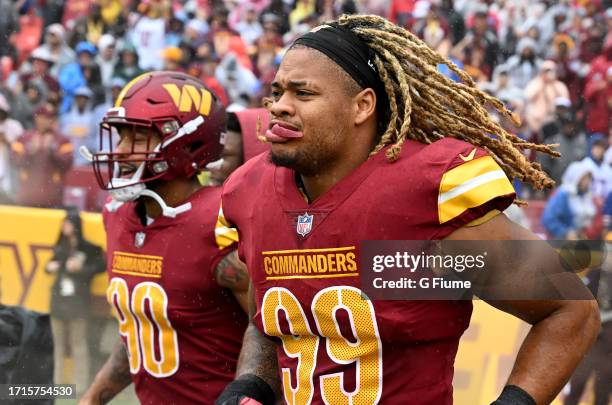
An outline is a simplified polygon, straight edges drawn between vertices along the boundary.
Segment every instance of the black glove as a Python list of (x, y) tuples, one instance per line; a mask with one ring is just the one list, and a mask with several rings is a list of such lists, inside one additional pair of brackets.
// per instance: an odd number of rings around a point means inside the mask
[(501, 394), (496, 401), (490, 405), (537, 405), (534, 399), (525, 391), (519, 387), (513, 385), (505, 386)]
[(261, 378), (253, 374), (245, 374), (228, 384), (217, 400), (215, 401), (215, 405), (275, 405), (275, 394), (271, 387)]

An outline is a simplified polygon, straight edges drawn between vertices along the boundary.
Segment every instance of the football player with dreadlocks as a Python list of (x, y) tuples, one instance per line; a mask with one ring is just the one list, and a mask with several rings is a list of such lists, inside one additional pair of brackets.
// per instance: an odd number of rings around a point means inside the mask
[[(271, 145), (270, 154), (251, 159), (230, 176), (224, 185), (218, 232), (239, 237), (239, 252), (250, 273), (251, 322), (246, 331), (236, 377), (219, 398), (217, 404), (236, 405), (251, 398), (272, 405), (281, 394), (286, 404), (400, 404), (423, 405), (452, 403), (453, 365), (460, 337), (470, 322), (472, 301), (364, 301), (358, 275), (370, 269), (359, 267), (361, 240), (538, 240), (532, 233), (510, 221), (502, 212), (516, 199), (509, 179), (517, 178), (540, 188), (553, 185), (537, 163), (528, 162), (521, 151), (527, 149), (555, 155), (549, 146), (528, 143), (499, 127), (486, 112), (489, 105), (509, 117), (513, 116), (500, 101), (480, 91), (468, 75), (410, 33), (377, 16), (346, 16), (316, 28), (296, 40), (285, 54), (275, 78), (269, 103), (270, 126), (263, 136)], [(530, 323), (532, 328), (524, 341), (507, 384), (494, 404), (530, 405), (551, 403), (599, 332), (598, 307), (573, 274), (570, 279), (585, 299), (578, 301), (551, 299), (528, 301), (514, 299), (494, 300), (491, 304)], [(532, 274), (555, 266), (553, 249), (543, 249), (536, 254), (510, 255), (500, 262), (501, 247), (494, 262), (487, 261), (487, 271), (493, 279), (518, 271)], [(445, 64), (463, 80), (457, 84), (438, 72), (437, 64)], [(506, 294), (520, 297), (521, 285), (507, 285)]]
[(117, 316), (121, 340), (81, 400), (81, 404), (105, 404), (133, 381), (138, 398), (142, 404), (211, 404), (234, 375), (242, 337), (247, 321), (239, 300), (244, 307), (248, 283), (244, 266), (228, 257), (228, 250), (219, 249), (215, 241), (215, 226), (220, 196), (220, 187), (201, 187), (196, 176), (209, 163), (218, 159), (222, 149), (221, 139), (226, 123), (226, 112), (216, 96), (194, 77), (175, 72), (154, 72), (141, 75), (126, 85), (119, 95), (113, 108), (109, 109), (101, 123), (100, 152), (92, 154), (84, 148), (81, 153), (91, 160), (100, 186), (110, 192), (112, 199), (105, 207), (103, 217), (107, 235), (108, 274), (109, 278), (107, 297)]

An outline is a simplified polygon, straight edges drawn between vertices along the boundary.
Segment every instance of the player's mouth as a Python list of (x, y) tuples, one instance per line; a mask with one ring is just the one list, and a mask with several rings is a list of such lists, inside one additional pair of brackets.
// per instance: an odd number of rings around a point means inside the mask
[(139, 167), (131, 164), (124, 163), (119, 165), (119, 178), (131, 178), (138, 168)]
[(281, 121), (276, 120), (272, 120), (270, 124), (270, 129), (266, 130), (265, 137), (269, 142), (276, 143), (284, 143), (294, 139), (298, 139), (303, 137), (303, 133), (299, 131), (297, 127), (291, 124)]

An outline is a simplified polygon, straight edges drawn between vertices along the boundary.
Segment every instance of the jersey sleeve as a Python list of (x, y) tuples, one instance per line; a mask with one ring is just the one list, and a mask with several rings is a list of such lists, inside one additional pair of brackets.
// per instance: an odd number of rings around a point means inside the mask
[(238, 231), (234, 225), (227, 220), (223, 211), (223, 206), (222, 202), (221, 202), (217, 219), (215, 227), (215, 238), (217, 245), (220, 250), (224, 250), (229, 249), (233, 247), (236, 248), (239, 241)]
[(435, 188), (431, 192), (435, 194), (437, 226), (436, 238), (443, 238), (456, 229), (467, 225), (472, 226), (485, 222), (505, 209), (513, 202), (516, 195), (513, 186), (503, 170), (495, 160), (485, 151), (465, 142), (453, 139), (444, 142), (432, 151), (444, 164), (438, 166), (440, 170), (435, 170), (428, 175), (432, 176), (429, 183)]

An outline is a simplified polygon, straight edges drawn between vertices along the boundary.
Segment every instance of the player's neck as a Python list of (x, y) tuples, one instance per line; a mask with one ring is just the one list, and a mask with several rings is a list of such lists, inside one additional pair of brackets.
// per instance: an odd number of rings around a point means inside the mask
[(324, 169), (320, 170), (318, 174), (308, 175), (299, 174), (302, 180), (304, 190), (310, 202), (314, 201), (333, 187), (344, 178), (356, 169), (367, 160), (371, 149), (366, 147), (357, 149), (353, 148), (342, 154), (342, 159), (330, 165), (326, 165)]
[[(195, 176), (193, 179), (177, 179), (157, 184), (151, 189), (155, 192), (163, 199), (168, 206), (175, 207), (182, 203), (202, 187)], [(162, 209), (158, 203), (151, 198), (145, 197), (143, 200), (146, 213), (147, 216), (154, 219), (158, 218), (162, 213)]]

